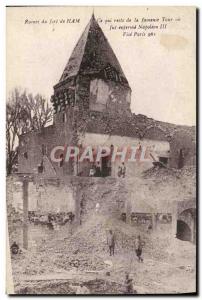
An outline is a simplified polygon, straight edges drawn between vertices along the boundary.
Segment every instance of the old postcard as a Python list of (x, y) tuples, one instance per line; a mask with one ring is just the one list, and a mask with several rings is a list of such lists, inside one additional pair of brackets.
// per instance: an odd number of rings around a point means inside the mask
[(7, 210), (7, 294), (88, 294), (92, 295), (135, 294), (197, 294), (197, 270), (196, 266), (197, 240), (196, 153), (196, 7), (97, 7), (28, 7), (7, 7), (7, 100), (6, 104)]

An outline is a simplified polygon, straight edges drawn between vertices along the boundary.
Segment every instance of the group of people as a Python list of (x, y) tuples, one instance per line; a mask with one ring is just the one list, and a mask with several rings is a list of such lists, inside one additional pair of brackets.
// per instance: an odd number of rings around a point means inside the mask
[[(143, 248), (145, 244), (140, 235), (138, 235), (135, 240), (134, 246), (135, 248), (135, 252), (138, 259), (138, 262), (143, 262), (142, 253)], [(114, 256), (115, 252), (115, 244), (116, 242), (115, 235), (112, 230), (109, 230), (109, 234), (107, 238), (107, 242), (109, 249), (109, 254), (110, 256)]]

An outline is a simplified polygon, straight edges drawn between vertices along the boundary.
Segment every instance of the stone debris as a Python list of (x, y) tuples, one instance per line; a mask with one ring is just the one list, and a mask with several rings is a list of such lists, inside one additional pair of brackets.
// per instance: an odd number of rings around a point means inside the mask
[[(100, 216), (89, 221), (75, 231), (73, 235), (69, 236), (67, 232), (67, 227), (62, 229), (57, 235), (52, 232), (47, 240), (38, 246), (39, 252), (27, 251), (12, 257), (12, 263), (14, 278), (16, 285), (16, 290), (19, 294), (26, 287), (25, 293), (48, 293), (70, 294), (74, 294), (74, 290), (69, 285), (71, 280), (63, 281), (40, 283), (38, 287), (35, 286), (35, 281), (26, 284), (20, 280), (22, 274), (27, 276), (66, 272), (74, 271), (74, 274), (84, 274), (75, 278), (72, 274), (72, 284), (78, 284), (83, 280), (87, 285), (91, 292), (108, 294), (111, 288), (111, 293), (124, 293), (124, 275), (127, 270), (133, 275), (136, 292), (143, 291), (162, 291), (162, 281), (169, 276), (178, 276), (177, 269), (180, 271), (179, 276), (185, 276), (183, 272), (194, 275), (190, 268), (194, 269), (194, 265), (186, 265), (187, 257), (193, 256), (193, 246), (191, 244), (176, 240), (175, 248), (171, 245), (168, 236), (160, 237), (141, 232), (145, 242), (145, 247), (143, 250), (144, 263), (139, 267), (134, 251), (134, 238), (138, 230), (123, 222), (111, 219), (107, 219), (103, 216)], [(114, 257), (109, 257), (106, 241), (106, 232), (109, 228), (113, 228), (117, 237), (117, 243)], [(88, 280), (86, 273), (95, 272), (97, 279)], [(185, 269), (178, 268), (180, 260)], [(178, 246), (180, 250), (179, 254), (175, 253)], [(110, 276), (106, 275), (110, 267)], [(113, 283), (109, 283), (109, 278)], [(66, 229), (66, 238), (64, 239)], [(100, 277), (105, 279), (99, 279)]]
[[(49, 230), (47, 226), (40, 224), (36, 225), (31, 224), (33, 230), (41, 230), (42, 235), (35, 240), (30, 241), (28, 250), (12, 256), (12, 267), (16, 292), (28, 294), (38, 293), (45, 294), (74, 294), (76, 290), (69, 285), (77, 286), (83, 281), (92, 293), (124, 293), (125, 289), (124, 284), (125, 273), (129, 272), (138, 293), (154, 293), (171, 292), (190, 291), (194, 289), (193, 285), (195, 273), (195, 245), (175, 239), (170, 239), (169, 224), (162, 224), (161, 230), (156, 232), (152, 231), (148, 233), (143, 225), (138, 226), (129, 224), (121, 220), (121, 216), (109, 209), (103, 209), (101, 200), (101, 208), (98, 214), (94, 214), (96, 201), (93, 197), (95, 194), (100, 196), (107, 205), (114, 203), (122, 198), (119, 193), (120, 189), (133, 189), (132, 181), (123, 184), (123, 181), (117, 182), (111, 181), (110, 186), (92, 181), (90, 186), (87, 182), (82, 184), (83, 193), (85, 197), (92, 196), (92, 209), (88, 207), (90, 213), (86, 217), (81, 226), (77, 225), (72, 232), (69, 221), (57, 230)], [(159, 178), (163, 187), (158, 189), (158, 194), (166, 195), (164, 184), (164, 175), (167, 185), (173, 185), (173, 189), (177, 195), (180, 189), (184, 189), (181, 185), (181, 177), (187, 176), (187, 180), (193, 180), (195, 170), (185, 169), (178, 172), (168, 169), (160, 169), (158, 170), (150, 170), (150, 178), (146, 180), (142, 178), (136, 181), (135, 190), (141, 189), (146, 183), (150, 188), (148, 192), (152, 195), (148, 199), (152, 201), (153, 192), (158, 184), (155, 178)], [(53, 274), (61, 274), (72, 272), (72, 280), (66, 279), (65, 283), (60, 279), (44, 282), (30, 279), (34, 276)], [(140, 234), (145, 243), (143, 250), (144, 263), (139, 264), (136, 257), (134, 246), (135, 237)], [(115, 251), (115, 256), (110, 257), (107, 242), (107, 235), (110, 228), (114, 233), (116, 238)], [(15, 232), (17, 223), (10, 218), (9, 223), (10, 237), (14, 238), (13, 232)], [(20, 215), (9, 205), (9, 210), (14, 219), (18, 220)], [(26, 276), (29, 280), (23, 281), (21, 276)], [(163, 195), (162, 207), (165, 206)], [(180, 177), (177, 182), (175, 175)], [(90, 280), (87, 274), (93, 276)], [(106, 192), (111, 188), (111, 193)]]
[(107, 266), (112, 267), (113, 267), (113, 265), (112, 261), (108, 260), (105, 260), (104, 262)]

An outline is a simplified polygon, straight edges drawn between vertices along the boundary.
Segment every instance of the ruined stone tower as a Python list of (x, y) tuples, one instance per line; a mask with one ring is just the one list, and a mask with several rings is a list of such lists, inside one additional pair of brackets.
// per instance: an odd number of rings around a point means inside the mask
[(54, 85), (54, 94), (51, 99), (57, 116), (58, 116), (69, 107), (75, 107), (80, 110), (87, 110), (103, 112), (107, 110), (113, 112), (123, 112), (130, 109), (130, 103), (131, 89), (120, 65), (109, 43), (102, 30), (95, 19), (93, 14), (90, 20), (74, 49), (64, 70), (58, 84)]

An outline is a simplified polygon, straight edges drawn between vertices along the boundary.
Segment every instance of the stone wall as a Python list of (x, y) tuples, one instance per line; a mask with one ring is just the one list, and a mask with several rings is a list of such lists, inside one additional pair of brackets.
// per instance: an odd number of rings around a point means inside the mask
[(170, 166), (174, 168), (181, 168), (185, 166), (196, 165), (196, 142), (195, 131), (195, 127), (191, 127), (187, 130), (183, 130), (179, 131), (179, 130), (174, 133), (170, 142), (170, 156), (171, 154)]
[[(23, 205), (24, 201), (23, 196), (23, 186), (22, 182), (25, 178), (13, 177), (9, 177), (7, 181), (7, 199), (9, 239), (11, 245), (15, 240), (20, 247), (24, 247), (25, 243), (22, 237), (26, 238), (26, 243), (28, 248), (36, 246), (38, 241), (44, 238), (47, 234), (51, 234), (51, 230), (47, 228), (48, 214), (54, 215), (55, 214), (72, 212), (75, 216), (73, 226), (77, 226), (88, 220), (92, 215), (100, 214), (115, 215), (119, 217), (124, 208), (124, 204), (127, 193), (124, 187), (125, 186), (123, 181), (110, 178), (91, 178), (67, 177), (64, 183), (56, 179), (34, 179), (29, 181), (28, 186), (28, 212), (35, 212), (35, 216), (39, 217), (41, 223), (31, 222), (27, 215), (25, 219)], [(96, 211), (96, 206), (99, 202), (99, 211)], [(47, 221), (43, 224), (42, 219)], [(67, 227), (67, 235), (69, 229)]]
[(90, 76), (81, 76), (81, 75), (77, 77), (76, 92), (75, 106), (76, 105), (78, 105), (78, 108), (82, 111), (89, 110), (89, 106), (90, 90)]
[[(143, 219), (149, 215), (164, 215), (168, 214), (172, 215), (172, 223), (159, 223), (157, 227), (161, 226), (164, 230), (173, 226), (173, 234), (176, 234), (176, 222), (180, 213), (191, 206), (187, 201), (183, 201), (190, 192), (189, 187), (194, 186), (192, 175), (187, 178), (180, 178), (173, 175), (166, 177), (164, 173), (169, 170), (164, 169), (158, 172), (158, 177), (153, 178), (151, 174), (148, 180), (142, 177), (128, 178), (127, 179), (106, 177), (106, 178), (66, 176), (62, 180), (57, 178), (45, 178), (38, 176), (37, 177), (24, 175), (7, 178), (7, 201), (9, 232), (10, 242), (15, 240), (22, 244), (23, 230), (23, 194), (24, 196), (22, 180), (29, 180), (28, 189), (28, 211), (33, 211), (43, 216), (47, 217), (49, 213), (53, 214), (71, 212), (75, 215), (74, 226), (78, 226), (97, 214), (110, 217), (121, 218), (122, 213), (126, 213), (128, 222), (132, 225), (131, 218), (131, 213), (135, 214), (144, 215)], [(33, 223), (28, 223), (27, 230), (29, 244), (32, 239), (36, 240), (44, 234), (51, 233), (47, 230), (47, 225), (37, 225), (33, 227)], [(175, 206), (175, 201), (182, 200), (178, 207), (178, 212)], [(147, 228), (149, 224), (145, 223), (139, 226)], [(33, 238), (29, 237), (31, 234)]]
[[(28, 211), (33, 211), (38, 212), (42, 215), (48, 215), (49, 213), (72, 212), (79, 218), (80, 214), (81, 203), (83, 200), (83, 207), (85, 207), (83, 214), (87, 216), (95, 213), (96, 205), (98, 201), (100, 205), (100, 212), (110, 214), (123, 211), (125, 201), (127, 194), (126, 186), (124, 180), (109, 178), (84, 178), (71, 176), (67, 176), (64, 181), (54, 178), (49, 179), (37, 177), (38, 178), (29, 179), (28, 186)], [(23, 213), (23, 181), (27, 178), (15, 176), (16, 177), (9, 177), (7, 181), (7, 203), (13, 207), (17, 213)]]
[[(50, 156), (52, 151), (54, 147), (68, 145), (68, 143), (72, 145), (73, 144), (72, 137), (73, 136), (70, 124), (72, 121), (72, 115), (71, 111), (67, 111), (58, 113), (54, 120), (54, 124), (50, 126), (43, 128), (38, 132), (32, 132), (25, 134), (21, 136), (19, 141), (18, 164), (19, 164), (18, 171), (20, 173), (26, 173), (37, 174), (39, 165), (43, 164), (45, 173), (47, 177), (55, 176), (55, 175), (59, 176), (65, 174), (72, 174), (72, 169), (70, 164), (65, 164), (64, 168), (61, 169), (59, 163), (51, 161)], [(61, 153), (58, 152), (58, 158)], [(66, 114), (66, 116), (63, 115)]]
[[(38, 174), (38, 165), (43, 164), (44, 170), (44, 176), (49, 177), (53, 177), (57, 176), (61, 178), (65, 175), (73, 174), (73, 167), (70, 162), (65, 162), (61, 168), (59, 163), (52, 162), (50, 156), (52, 149), (57, 146), (65, 146), (65, 142), (74, 145), (72, 141), (70, 130), (68, 133), (67, 124), (59, 123), (56, 131), (49, 131), (45, 128), (44, 133), (32, 133), (22, 136), (20, 140), (19, 155), (19, 166), (18, 173), (25, 173)], [(138, 146), (139, 143), (143, 147), (155, 147), (155, 151), (158, 155), (162, 154), (168, 156), (169, 148), (169, 143), (166, 141), (153, 140), (128, 137), (127, 136), (123, 137), (117, 135), (113, 135), (90, 133), (80, 134), (78, 138), (79, 143), (84, 146), (106, 146), (110, 147), (112, 145), (122, 148), (126, 146)], [(145, 170), (152, 167), (152, 158), (150, 161), (144, 162), (126, 162), (127, 176), (134, 176), (138, 175)], [(90, 163), (82, 162), (78, 165), (79, 172), (83, 172), (87, 167), (87, 171), (83, 173), (83, 176), (88, 176), (90, 167)], [(118, 169), (121, 163), (120, 159), (117, 159), (113, 165), (111, 176), (113, 177), (117, 177)], [(44, 146), (46, 153), (43, 155), (42, 149)], [(57, 155), (59, 159), (59, 151)], [(61, 128), (61, 131), (58, 129)]]
[[(38, 176), (28, 182), (28, 211), (38, 211), (42, 214), (62, 212), (75, 212), (75, 206), (74, 191), (72, 186), (70, 182), (66, 181), (66, 183), (62, 182), (56, 178), (49, 179)], [(22, 183), (23, 179), (16, 176), (9, 178), (7, 185), (8, 194), (7, 195), (9, 201), (12, 205), (12, 207), (16, 209), (16, 211), (23, 212), (23, 185)]]
[[(170, 149), (168, 141), (164, 141), (145, 139), (135, 138), (124, 136), (123, 137), (104, 134), (85, 133), (87, 134), (80, 136), (80, 143), (85, 147), (91, 145), (95, 150), (99, 146), (106, 146), (110, 148), (111, 145), (118, 147), (119, 151), (123, 150), (125, 146), (126, 147), (137, 147), (141, 144), (142, 149), (148, 148), (153, 149), (152, 152), (156, 158), (160, 156), (164, 156), (168, 157)], [(152, 167), (153, 167), (153, 158), (144, 153), (148, 160), (146, 161), (137, 160), (141, 157), (139, 156), (135, 162), (128, 161), (131, 156), (131, 152), (128, 151), (125, 162), (126, 170), (126, 177), (134, 177), (141, 176), (142, 172)], [(111, 163), (111, 177), (116, 178), (118, 177), (118, 169), (122, 164), (121, 160), (121, 156), (117, 155), (117, 159)], [(82, 173), (83, 170), (83, 176), (88, 176), (90, 168), (92, 164), (89, 162), (79, 163), (79, 171)], [(102, 167), (102, 159), (100, 162), (101, 169)]]
[(75, 202), (73, 194), (73, 191), (70, 185), (67, 184), (46, 182), (38, 183), (34, 183), (30, 182), (29, 187), (28, 194), (29, 192), (29, 210), (32, 211), (39, 211), (43, 214), (48, 212), (52, 213), (57, 212), (74, 212), (75, 210)]
[(131, 94), (131, 90), (128, 88), (120, 84), (116, 83), (112, 81), (106, 81), (100, 78), (96, 78), (92, 80), (91, 79), (90, 88), (90, 110), (95, 111), (106, 111), (114, 113), (122, 114), (128, 110), (130, 110)]

